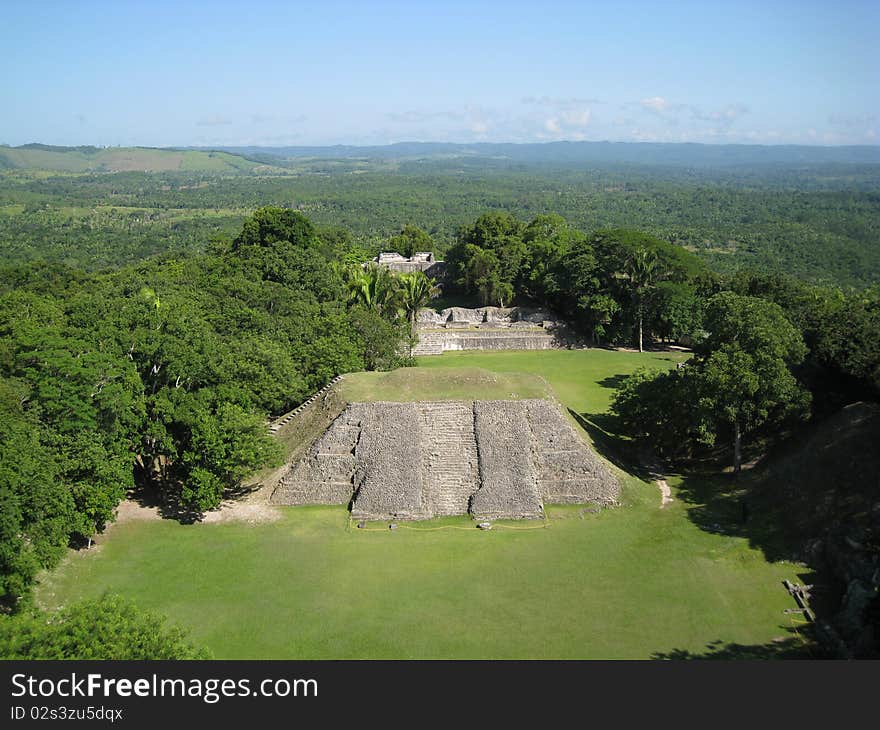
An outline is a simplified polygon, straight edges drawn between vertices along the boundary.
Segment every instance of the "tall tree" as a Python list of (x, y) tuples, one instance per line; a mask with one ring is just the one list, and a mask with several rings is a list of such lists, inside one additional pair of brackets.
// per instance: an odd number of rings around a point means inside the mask
[(416, 317), (419, 310), (426, 305), (438, 292), (435, 280), (428, 277), (420, 271), (407, 274), (401, 274), (398, 278), (400, 290), (400, 303), (409, 324), (409, 356), (412, 357), (412, 350), (415, 338)]
[(381, 315), (393, 313), (396, 305), (398, 293), (398, 285), (396, 279), (387, 268), (372, 264), (366, 267), (356, 266), (349, 269), (346, 275), (346, 282), (349, 294), (349, 301), (374, 310)]
[(643, 352), (643, 325), (646, 299), (649, 291), (653, 286), (659, 275), (659, 260), (657, 254), (653, 251), (644, 247), (640, 247), (631, 252), (626, 262), (625, 272), (629, 279), (635, 303), (638, 326), (638, 344), (639, 352)]
[(671, 453), (687, 442), (709, 446), (728, 438), (732, 447), (734, 473), (741, 472), (743, 442), (759, 429), (778, 428), (788, 420), (806, 417), (809, 410), (810, 396), (793, 375), (792, 368), (801, 362), (806, 351), (802, 338), (778, 305), (759, 299), (724, 292), (713, 297), (708, 303), (705, 324), (708, 335), (695, 349), (696, 354), (682, 370), (648, 374), (642, 373), (627, 380), (618, 392), (613, 408), (630, 434)]
[(429, 234), (420, 228), (410, 224), (406, 224), (400, 233), (390, 238), (388, 244), (389, 250), (396, 251), (406, 257), (411, 257), (417, 252), (433, 252), (435, 245), (433, 240)]

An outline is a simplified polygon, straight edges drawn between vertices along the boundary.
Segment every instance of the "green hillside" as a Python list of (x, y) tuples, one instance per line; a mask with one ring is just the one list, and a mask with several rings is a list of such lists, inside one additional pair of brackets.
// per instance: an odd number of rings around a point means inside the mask
[(227, 152), (181, 150), (135, 147), (98, 148), (94, 147), (59, 147), (37, 144), (18, 147), (0, 147), (0, 169), (44, 170), (75, 173), (90, 172), (160, 172), (175, 171), (229, 173), (252, 173), (258, 168), (267, 169), (264, 165)]

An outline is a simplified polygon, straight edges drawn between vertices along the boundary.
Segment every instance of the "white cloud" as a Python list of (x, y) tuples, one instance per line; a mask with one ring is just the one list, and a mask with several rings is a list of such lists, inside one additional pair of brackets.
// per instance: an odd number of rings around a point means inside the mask
[(639, 102), (644, 109), (658, 113), (662, 113), (670, 109), (672, 106), (668, 100), (660, 96), (656, 96), (644, 99)]

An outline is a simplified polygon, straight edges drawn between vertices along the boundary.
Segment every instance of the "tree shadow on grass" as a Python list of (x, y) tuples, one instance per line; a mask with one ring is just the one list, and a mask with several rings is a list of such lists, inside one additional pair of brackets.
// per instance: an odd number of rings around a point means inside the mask
[(571, 409), (567, 410), (575, 420), (589, 435), (597, 452), (608, 461), (618, 468), (643, 480), (649, 480), (653, 477), (650, 469), (642, 465), (637, 456), (632, 442), (616, 434), (616, 417), (607, 413), (599, 413), (595, 414), (585, 413), (581, 414)]
[(777, 516), (764, 510), (755, 495), (754, 489), (756, 477), (745, 472), (738, 478), (731, 473), (719, 473), (717, 469), (707, 465), (701, 468), (692, 469), (682, 475), (676, 496), (685, 504), (689, 519), (699, 528), (709, 532), (731, 535), (746, 538), (752, 548), (761, 550), (768, 561), (798, 560), (803, 557), (799, 552), (798, 541), (792, 541), (779, 526)]
[(625, 379), (630, 376), (621, 374), (610, 376), (596, 382), (596, 384), (603, 388), (614, 390), (619, 389)]
[(771, 660), (824, 658), (807, 631), (786, 628), (787, 635), (763, 644), (748, 645), (735, 643), (725, 643), (720, 640), (709, 642), (703, 652), (697, 652), (681, 649), (673, 649), (667, 652), (655, 652), (650, 658), (657, 660)]

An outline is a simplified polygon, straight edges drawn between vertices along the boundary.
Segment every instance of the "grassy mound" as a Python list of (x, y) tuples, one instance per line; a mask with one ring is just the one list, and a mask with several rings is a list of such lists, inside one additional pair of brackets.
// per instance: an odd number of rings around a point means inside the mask
[(534, 374), (493, 372), (487, 369), (471, 367), (457, 367), (449, 369), (431, 370), (420, 368), (403, 368), (389, 372), (360, 372), (346, 375), (340, 387), (340, 395), (349, 402), (366, 402), (385, 401), (402, 402), (444, 400), (499, 400), (549, 397), (551, 391), (546, 381)]

